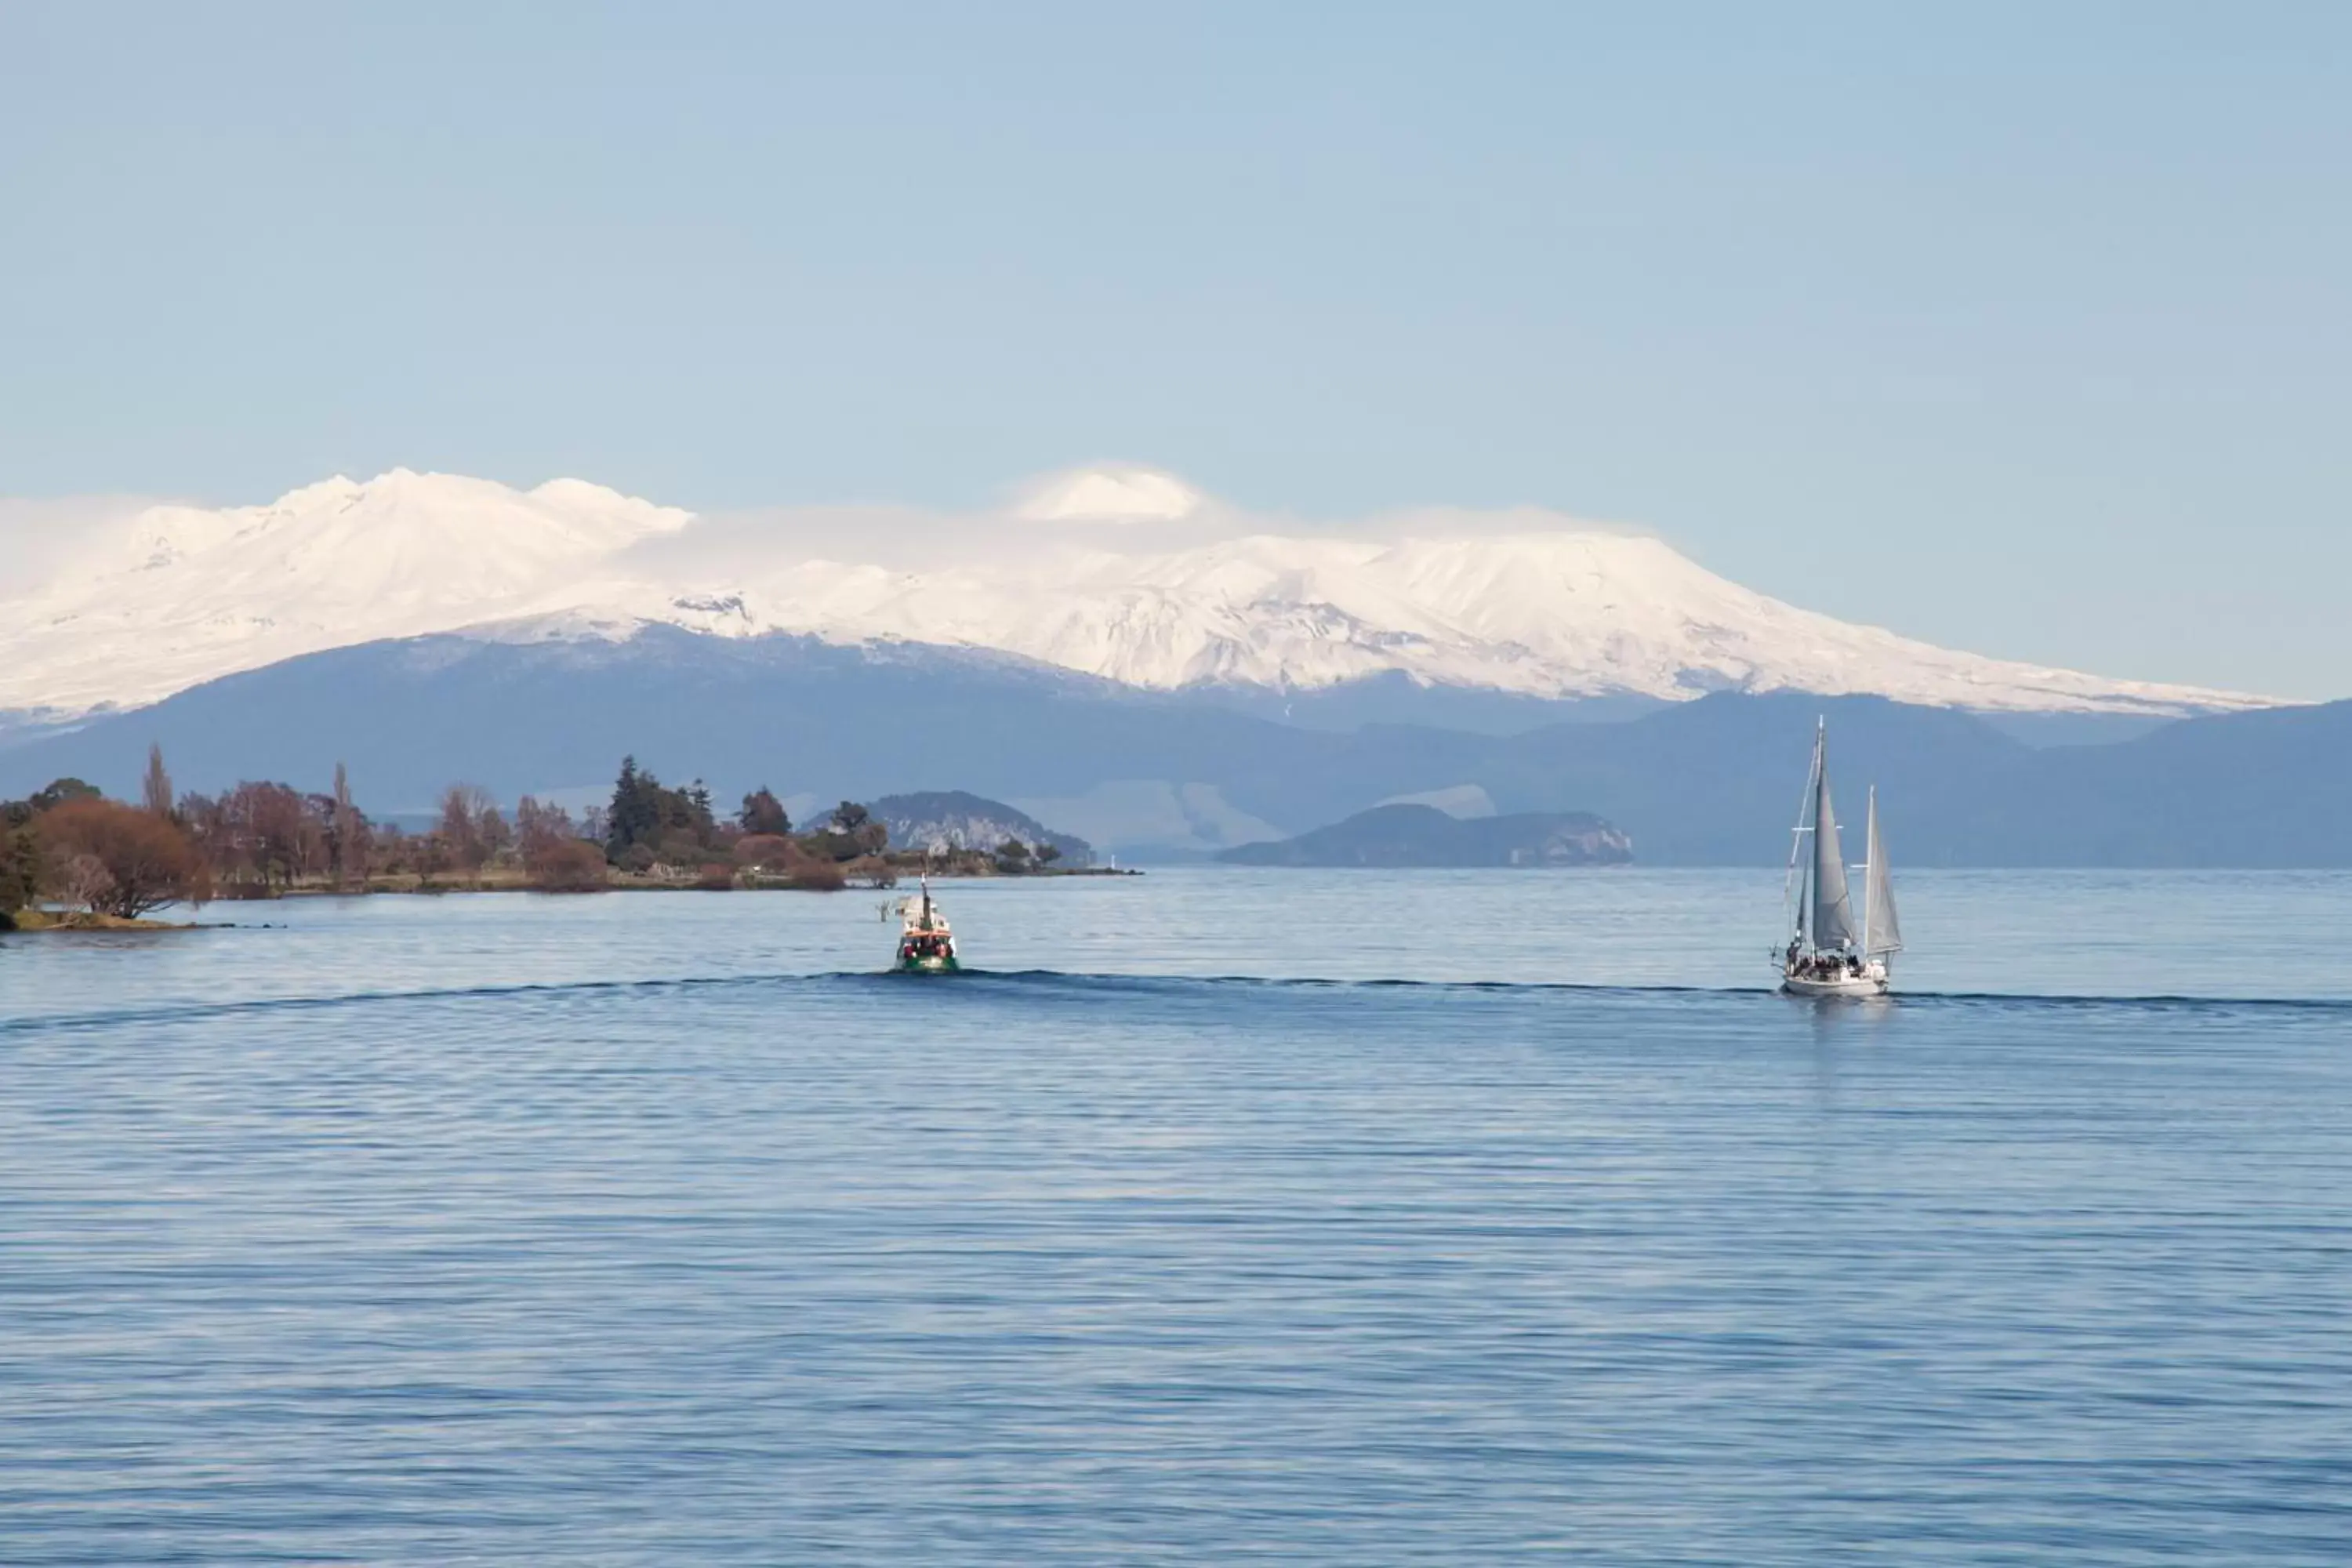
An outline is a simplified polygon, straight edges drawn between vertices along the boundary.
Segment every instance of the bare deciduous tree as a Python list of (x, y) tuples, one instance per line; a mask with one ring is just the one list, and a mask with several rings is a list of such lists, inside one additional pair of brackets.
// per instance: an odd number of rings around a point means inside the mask
[(444, 792), (437, 832), (452, 862), (477, 877), (497, 848), (492, 837), (505, 835), (505, 825), (487, 790), (476, 784), (454, 784)]
[(74, 800), (43, 816), (37, 826), (40, 839), (60, 872), (59, 881), (67, 899), (99, 913), (133, 919), (164, 904), (181, 901), (201, 903), (211, 896), (211, 881), (203, 858), (184, 832), (173, 823), (140, 809), (101, 799)]
[(58, 878), (58, 887), (64, 902), (97, 912), (117, 886), (103, 859), (92, 853), (78, 853), (63, 857)]

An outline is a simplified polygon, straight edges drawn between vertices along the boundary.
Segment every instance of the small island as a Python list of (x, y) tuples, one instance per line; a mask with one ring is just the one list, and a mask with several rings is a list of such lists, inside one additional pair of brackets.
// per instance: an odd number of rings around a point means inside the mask
[(1631, 838), (1606, 820), (1588, 813), (1538, 813), (1463, 819), (1422, 803), (1381, 805), (1290, 839), (1241, 846), (1223, 851), (1217, 858), (1228, 864), (1265, 867), (1441, 868), (1577, 867), (1623, 864), (1633, 859)]

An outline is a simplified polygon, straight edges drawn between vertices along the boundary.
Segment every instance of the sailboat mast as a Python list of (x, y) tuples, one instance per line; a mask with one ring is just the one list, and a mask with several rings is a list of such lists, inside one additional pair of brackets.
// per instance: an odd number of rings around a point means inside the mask
[(1863, 952), (1866, 960), (1873, 946), (1874, 894), (1875, 879), (1875, 859), (1879, 849), (1875, 812), (1875, 790), (1874, 783), (1868, 789), (1866, 819), (1864, 908), (1863, 916)]
[(1805, 884), (1803, 844), (1809, 826), (1807, 818), (1815, 799), (1816, 785), (1822, 766), (1825, 738), (1825, 716), (1817, 720), (1816, 741), (1792, 837), (1790, 859), (1784, 880), (1784, 900), (1792, 907), (1794, 934), (1803, 935), (1810, 889)]

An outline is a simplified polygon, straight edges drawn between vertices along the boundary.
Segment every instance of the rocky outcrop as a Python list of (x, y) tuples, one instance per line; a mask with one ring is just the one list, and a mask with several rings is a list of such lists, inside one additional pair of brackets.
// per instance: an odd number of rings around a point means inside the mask
[(1058, 851), (1057, 866), (1075, 869), (1093, 865), (1093, 848), (1085, 839), (1052, 831), (1016, 807), (960, 791), (887, 795), (870, 804), (871, 816), (888, 829), (890, 848), (910, 851), (935, 848), (994, 852), (1008, 840), (1015, 840), (1034, 849), (1049, 845)]

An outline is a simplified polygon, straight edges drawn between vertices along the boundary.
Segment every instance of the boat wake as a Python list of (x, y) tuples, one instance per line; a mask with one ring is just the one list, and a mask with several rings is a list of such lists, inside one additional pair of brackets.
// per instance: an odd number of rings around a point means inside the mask
[[(1101, 1004), (1120, 998), (1205, 999), (1251, 991), (1270, 997), (1282, 995), (1376, 998), (1383, 994), (1489, 1001), (1551, 996), (1604, 1002), (1770, 1002), (1786, 1006), (1808, 1006), (1808, 999), (1780, 997), (1770, 987), (1358, 977), (1150, 974), (965, 968), (946, 985), (908, 985), (898, 972), (857, 971), (753, 973), (370, 990), (0, 1017), (0, 1039), (46, 1034), (370, 1007), (556, 1003), (601, 995), (657, 1003), (664, 996), (731, 991), (871, 990), (880, 1005), (886, 997), (943, 1005), (1016, 1002)], [(2173, 994), (2086, 994), (1907, 990), (1896, 997), (1818, 999), (1810, 1005), (1899, 1011), (1969, 1008), (2150, 1009), (2227, 1013), (2256, 1010), (2330, 1016), (2352, 1013), (2352, 998), (2252, 997)]]
[[(2305, 997), (2242, 997), (2182, 994), (2052, 994), (2022, 992), (1907, 990), (1883, 996), (1806, 998), (1785, 996), (1773, 985), (1712, 986), (1667, 984), (1289, 976), (1117, 974), (1043, 970), (992, 971), (967, 968), (959, 978), (977, 984), (1099, 994), (1123, 991), (1171, 994), (1198, 989), (1254, 988), (1276, 992), (1376, 993), (1395, 991), (1478, 995), (1558, 994), (1634, 1000), (1655, 998), (1765, 999), (1798, 1005), (1810, 1002), (1878, 1009), (1981, 1005), (2041, 1006), (2201, 1008), (2273, 1008), (2327, 1013), (2352, 1012), (2352, 998)], [(889, 977), (875, 974), (840, 973), (812, 977), (854, 984)]]

